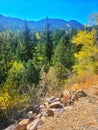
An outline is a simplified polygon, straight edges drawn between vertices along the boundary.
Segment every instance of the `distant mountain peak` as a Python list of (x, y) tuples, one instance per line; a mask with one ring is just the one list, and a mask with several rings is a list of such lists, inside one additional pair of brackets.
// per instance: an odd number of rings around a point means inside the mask
[[(8, 17), (1, 15), (0, 16), (0, 28), (1, 32), (3, 30), (9, 30), (7, 29), (16, 30), (23, 30), (24, 28), (24, 20), (23, 20), (19, 18)], [(67, 30), (74, 28), (78, 29), (82, 29), (83, 27), (83, 25), (77, 21), (75, 20), (66, 21), (63, 19), (52, 18), (48, 18), (48, 21), (51, 26), (51, 29), (57, 29), (61, 28)], [(36, 21), (31, 21), (33, 20), (27, 21), (28, 23), (29, 28), (33, 31), (40, 31), (44, 29), (46, 24), (45, 25), (47, 18), (44, 19), (43, 19)]]

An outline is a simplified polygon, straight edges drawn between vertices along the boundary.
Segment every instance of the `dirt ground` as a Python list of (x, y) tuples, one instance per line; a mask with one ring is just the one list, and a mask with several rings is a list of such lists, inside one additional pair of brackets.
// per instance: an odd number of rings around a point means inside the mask
[(65, 111), (59, 115), (54, 117), (47, 117), (43, 118), (44, 122), (44, 124), (39, 128), (37, 129), (40, 130), (98, 130), (98, 96), (93, 95), (89, 95), (86, 97), (80, 98), (79, 100), (74, 102), (74, 105), (69, 106), (65, 107)]

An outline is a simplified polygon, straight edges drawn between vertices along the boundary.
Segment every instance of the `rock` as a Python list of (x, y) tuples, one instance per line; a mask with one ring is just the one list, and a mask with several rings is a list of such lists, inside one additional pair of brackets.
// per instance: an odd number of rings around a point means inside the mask
[(47, 116), (46, 109), (48, 108), (42, 107), (41, 110), (41, 112), (40, 112), (42, 116)]
[(60, 101), (56, 101), (58, 102), (54, 102), (50, 104), (50, 108), (63, 108), (63, 107)]
[(30, 119), (25, 119), (21, 120), (18, 124), (19, 125), (25, 125), (29, 123), (30, 121)]
[(34, 115), (32, 111), (29, 111), (26, 116), (27, 118), (32, 119)]
[(47, 101), (50, 105), (51, 101), (53, 101), (55, 98), (55, 96), (53, 96), (49, 98), (46, 98), (46, 103)]
[(45, 103), (44, 105), (40, 105), (40, 109), (44, 109), (45, 107)]
[(42, 117), (42, 113), (39, 113), (37, 116), (37, 118), (41, 118)]
[(15, 130), (26, 130), (26, 128), (30, 121), (30, 119), (23, 119), (23, 120), (19, 122), (17, 128), (16, 126)]
[(54, 111), (52, 109), (48, 109), (46, 110), (47, 116), (54, 116)]
[(40, 112), (40, 106), (39, 105), (35, 105), (32, 110), (33, 112), (34, 113), (39, 114)]
[(88, 95), (82, 90), (78, 90), (75, 92), (74, 93), (72, 96), (72, 100), (75, 101), (79, 99), (77, 98), (85, 97)]
[(26, 130), (26, 125), (21, 126), (19, 125), (13, 130)]
[(42, 112), (41, 111), (42, 116), (48, 117), (46, 116), (48, 116), (46, 110)]
[(60, 101), (60, 98), (55, 98), (55, 99), (51, 101), (51, 103), (55, 102)]
[(33, 122), (32, 122), (28, 124), (26, 128), (28, 130), (30, 130), (33, 125)]
[(52, 109), (54, 112), (54, 116), (56, 116), (64, 112), (65, 111), (64, 108), (56, 108), (58, 109), (54, 108)]
[(49, 98), (46, 98), (46, 102), (48, 102), (50, 104), (54, 102), (60, 101), (60, 98), (58, 98), (54, 96), (53, 96)]
[(61, 94), (61, 97), (71, 98), (71, 95), (69, 91), (68, 90), (64, 90)]
[(11, 125), (5, 129), (3, 130), (14, 130), (16, 127), (17, 126), (13, 124)]
[(60, 98), (61, 103), (63, 103), (65, 105), (69, 104), (71, 100), (71, 95), (69, 91), (65, 90), (61, 93), (61, 100)]
[(62, 97), (60, 101), (62, 102), (60, 103), (64, 103), (62, 104), (67, 105), (71, 103), (71, 99), (65, 98), (67, 97)]
[(37, 119), (27, 125), (27, 129), (25, 130), (36, 130), (39, 126), (43, 124), (43, 121), (41, 119), (37, 118)]

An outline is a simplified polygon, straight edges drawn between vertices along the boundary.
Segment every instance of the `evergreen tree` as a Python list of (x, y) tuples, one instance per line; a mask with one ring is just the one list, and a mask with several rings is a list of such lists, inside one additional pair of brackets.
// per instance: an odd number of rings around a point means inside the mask
[(45, 41), (46, 47), (45, 54), (49, 63), (50, 63), (53, 52), (53, 47), (52, 34), (50, 30), (50, 26), (48, 21), (48, 17), (46, 20), (46, 24), (45, 37)]
[(57, 64), (60, 63), (68, 69), (71, 70), (72, 66), (74, 63), (74, 56), (73, 55), (75, 51), (75, 47), (74, 46), (71, 42), (71, 32), (67, 33), (60, 39), (60, 40), (56, 46), (56, 49), (55, 47), (53, 58), (52, 57), (53, 64), (54, 66), (57, 62)]
[(24, 54), (22, 59), (25, 61), (29, 61), (28, 60), (33, 58), (33, 54), (32, 50), (33, 50), (32, 38), (31, 33), (28, 27), (27, 22), (25, 19), (25, 29), (23, 33), (24, 41)]
[(10, 69), (15, 58), (14, 45), (15, 47), (14, 42), (15, 44), (15, 38), (14, 40), (15, 36), (14, 38), (15, 34), (13, 32), (9, 31), (3, 31), (5, 32), (1, 32), (0, 35), (0, 84), (4, 82), (5, 82), (5, 81), (7, 77), (8, 70)]

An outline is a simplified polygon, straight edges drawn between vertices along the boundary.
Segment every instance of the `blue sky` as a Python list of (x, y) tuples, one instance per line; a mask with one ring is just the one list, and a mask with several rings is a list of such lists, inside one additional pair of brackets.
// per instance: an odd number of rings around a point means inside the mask
[(64, 19), (68, 21), (73, 19), (78, 21), (84, 24), (87, 24), (88, 20), (88, 17), (93, 13), (98, 12), (98, 0), (0, 0), (0, 14), (7, 16), (16, 17), (18, 17), (24, 19), (26, 18), (28, 20), (39, 20), (48, 16), (50, 18), (59, 18)]

